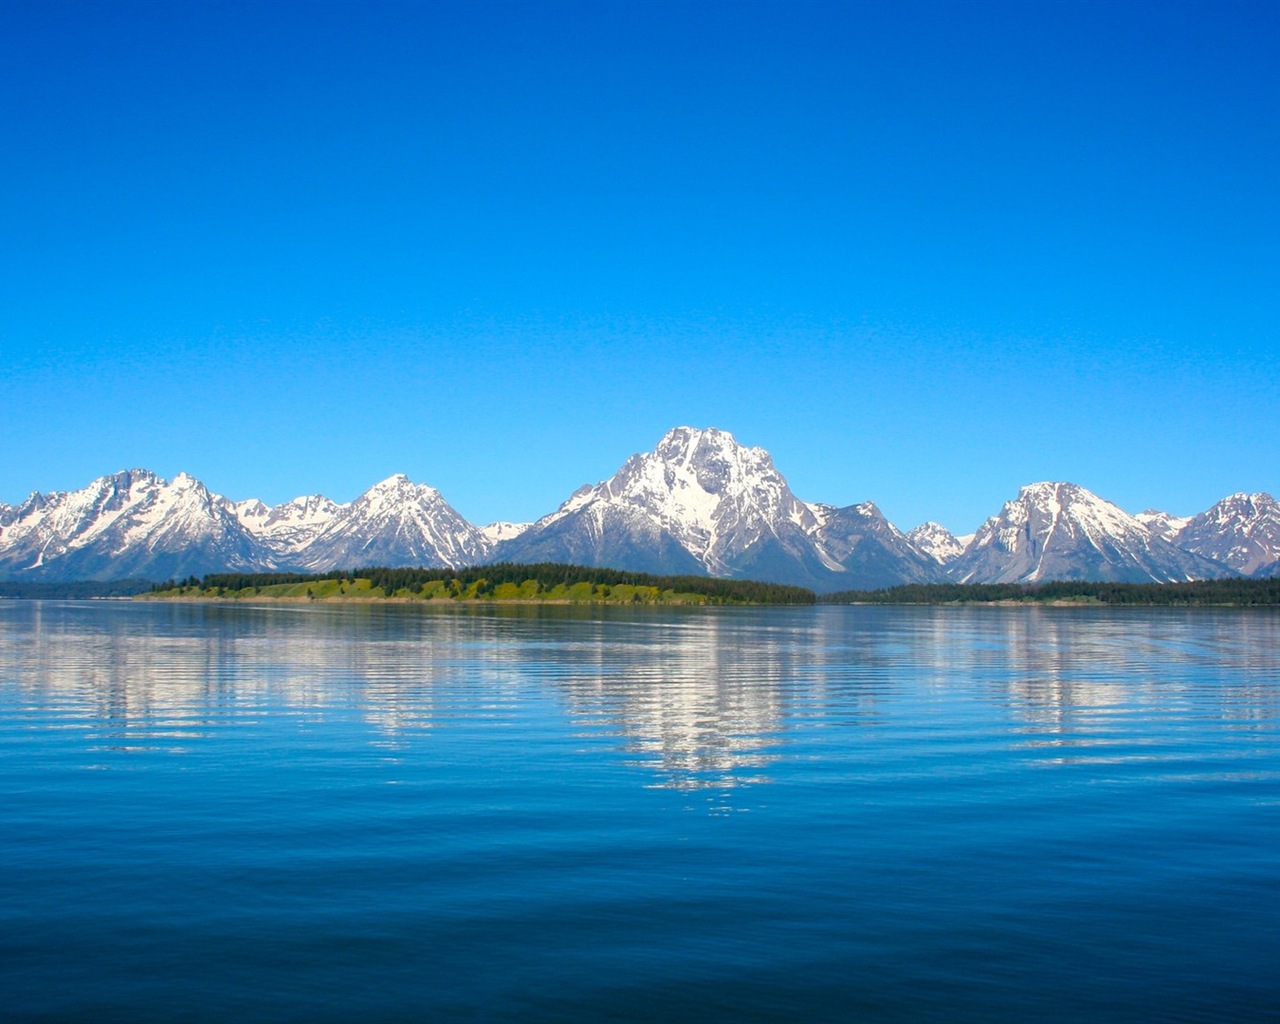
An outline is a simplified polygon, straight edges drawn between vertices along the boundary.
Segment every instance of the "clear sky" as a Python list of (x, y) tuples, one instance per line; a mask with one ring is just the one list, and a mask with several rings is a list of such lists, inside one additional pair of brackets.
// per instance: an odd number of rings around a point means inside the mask
[(929, 517), (968, 532), (1031, 480), (1073, 480), (1135, 512), (1150, 505), (1189, 515), (1232, 491), (1280, 489), (1280, 5), (1216, 3), (218, 3), (5, 2), (0, 4), (0, 501), (17, 502), (32, 490), (72, 489), (125, 466), (194, 474), (223, 495), (277, 502), (307, 492), (348, 500), (394, 471), (431, 484), (472, 521), (536, 518), (679, 424), (720, 427), (770, 452), (800, 498), (842, 504), (872, 499), (904, 530)]

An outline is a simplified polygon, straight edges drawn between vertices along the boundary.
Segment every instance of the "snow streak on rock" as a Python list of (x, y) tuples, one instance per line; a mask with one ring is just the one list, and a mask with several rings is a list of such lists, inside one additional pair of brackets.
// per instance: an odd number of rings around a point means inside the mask
[(1280, 559), (1280, 505), (1268, 492), (1250, 493), (1237, 493), (1224, 498), (1209, 509), (1187, 521), (1176, 537), (1177, 543), (1188, 551), (1222, 562), (1243, 575), (1276, 575), (1275, 569)]
[(1077, 484), (1045, 482), (1022, 487), (1018, 497), (983, 524), (963, 554), (950, 567), (950, 575), (959, 582), (1036, 582), (1059, 579), (1140, 582), (1168, 582), (1231, 575), (1230, 570), (1178, 548), (1155, 535), (1137, 519)]
[(170, 483), (148, 471), (135, 468), (97, 479), (81, 491), (34, 494), (12, 512), (8, 523), (0, 529), (0, 564), (7, 574), (54, 580), (118, 579), (146, 575), (160, 578), (209, 571), (214, 568), (253, 569), (262, 565), (255, 546), (224, 499), (210, 493), (202, 483), (182, 472)]
[(668, 573), (694, 573), (785, 582), (827, 590), (865, 587), (926, 578), (934, 568), (870, 503), (841, 509), (805, 503), (795, 496), (765, 449), (741, 445), (726, 431), (685, 427), (671, 429), (652, 451), (631, 456), (611, 479), (579, 489), (560, 508), (536, 523), (514, 541), (499, 546), (495, 557), (512, 561), (567, 561)]
[(906, 537), (915, 547), (940, 565), (946, 565), (964, 552), (964, 545), (945, 527), (933, 521), (927, 521), (907, 532)]
[(489, 547), (479, 529), (465, 520), (431, 486), (415, 484), (399, 473), (375, 485), (349, 505), (344, 507), (297, 554), (298, 565), (317, 570), (341, 567), (400, 565), (435, 567), (460, 567), (484, 562)]
[(1133, 516), (1154, 535), (1165, 541), (1174, 542), (1178, 534), (1190, 521), (1189, 517), (1178, 517), (1164, 511), (1149, 509)]

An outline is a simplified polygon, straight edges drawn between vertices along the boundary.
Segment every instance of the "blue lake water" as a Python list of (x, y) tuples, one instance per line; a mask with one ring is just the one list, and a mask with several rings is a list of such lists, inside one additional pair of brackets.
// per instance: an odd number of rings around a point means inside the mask
[(1280, 617), (1274, 611), (1020, 608), (614, 609), (0, 602), (0, 1015), (20, 1020), (598, 1020), (1137, 1021), (1280, 1020)]

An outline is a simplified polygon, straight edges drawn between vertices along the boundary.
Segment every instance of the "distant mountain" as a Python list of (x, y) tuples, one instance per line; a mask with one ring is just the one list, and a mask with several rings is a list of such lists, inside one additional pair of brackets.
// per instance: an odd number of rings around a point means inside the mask
[(608, 480), (581, 488), (551, 514), (540, 519), (514, 540), (498, 545), (494, 558), (514, 562), (563, 561), (596, 566), (619, 566), (662, 574), (704, 574), (810, 584), (840, 569), (817, 553), (811, 537), (821, 526), (812, 508), (796, 498), (764, 449), (742, 446), (726, 431), (680, 427), (667, 432), (653, 452), (635, 454)]
[(270, 508), (257, 499), (229, 503), (241, 525), (253, 536), (264, 544), (282, 560), (286, 561), (309, 546), (319, 534), (341, 517), (347, 506), (338, 504), (323, 495), (302, 496)]
[(492, 547), (503, 541), (514, 539), (524, 533), (533, 523), (526, 522), (496, 521), (479, 528), (481, 534), (487, 543)]
[(1226, 497), (1204, 512), (1188, 520), (1176, 536), (1176, 543), (1185, 550), (1225, 564), (1243, 575), (1276, 575), (1275, 566), (1280, 560), (1280, 504), (1268, 492), (1253, 493), (1237, 493)]
[(239, 521), (229, 503), (208, 491), (202, 483), (182, 472), (171, 483), (146, 470), (134, 469), (99, 478), (80, 491), (33, 494), (23, 503), (11, 509), (0, 529), (0, 571), (9, 576), (50, 581), (174, 577), (226, 569), (251, 570), (274, 567)]
[(305, 545), (294, 552), (292, 562), (303, 568), (319, 570), (337, 567), (388, 566), (457, 567), (485, 562), (490, 547), (480, 530), (457, 513), (432, 486), (415, 484), (399, 473), (372, 487), (349, 505), (343, 506)]
[(1035, 582), (1049, 580), (1084, 580), (1138, 582), (1166, 582), (1234, 575), (1230, 568), (1174, 546), (1113, 504), (1075, 484), (1046, 482), (1023, 487), (1016, 499), (1006, 503), (999, 514), (986, 520), (962, 555), (949, 566), (950, 578), (963, 583)]
[(831, 580), (828, 589), (875, 589), (902, 583), (937, 581), (942, 578), (937, 562), (888, 521), (873, 502), (866, 502), (845, 507), (813, 506), (822, 524), (814, 537), (825, 558), (839, 565), (842, 575)]
[(963, 553), (965, 546), (945, 527), (935, 522), (927, 521), (907, 532), (906, 539), (919, 551), (940, 565), (945, 565), (957, 558)]
[(98, 479), (80, 491), (34, 494), (18, 507), (6, 506), (0, 524), (0, 578), (58, 581), (119, 579), (145, 577), (157, 580), (212, 572), (351, 567), (378, 563), (435, 567), (483, 563), (492, 545), (429, 487), (396, 476), (382, 482), (351, 503), (342, 506), (322, 496), (301, 497), (271, 508), (256, 500), (234, 502), (210, 492), (202, 483), (182, 472), (171, 483), (146, 470), (131, 470)]
[(935, 578), (936, 566), (918, 550), (870, 503), (842, 508), (810, 504), (797, 498), (765, 449), (741, 445), (728, 431), (680, 427), (668, 432), (651, 452), (633, 454), (609, 480), (581, 488), (555, 511), (495, 550), (494, 559), (521, 562), (553, 561), (616, 566), (657, 573), (690, 573), (788, 583), (826, 591)]
[(232, 502), (183, 472), (169, 482), (142, 468), (102, 477), (79, 491), (33, 494), (17, 505), (0, 504), (0, 579), (50, 582), (182, 577), (212, 572), (323, 571), (375, 565), (455, 568), (498, 561), (574, 563), (667, 575), (706, 575), (794, 584), (822, 591), (872, 589), (913, 582), (1023, 582), (1047, 580), (1173, 581), (1244, 574), (1280, 576), (1280, 506), (1267, 494), (1234, 494), (1190, 520), (1151, 510), (1132, 516), (1076, 484), (1029, 484), (971, 537), (959, 538), (930, 521), (903, 535), (871, 501), (842, 507), (799, 500), (763, 448), (743, 446), (724, 430), (676, 427), (652, 451), (633, 454), (608, 481), (582, 487), (553, 512), (532, 523), (497, 522), (479, 528), (462, 517), (435, 489), (396, 474), (344, 505), (317, 494), (271, 506), (254, 499)]
[(1135, 515), (1134, 518), (1150, 531), (1154, 535), (1165, 541), (1176, 543), (1175, 539), (1179, 533), (1190, 521), (1190, 517), (1178, 517), (1166, 512), (1153, 509), (1149, 509)]

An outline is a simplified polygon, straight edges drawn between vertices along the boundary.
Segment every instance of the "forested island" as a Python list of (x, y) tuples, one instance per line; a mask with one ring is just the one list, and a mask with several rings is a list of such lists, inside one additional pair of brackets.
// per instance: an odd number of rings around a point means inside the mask
[(497, 564), (461, 569), (448, 569), (366, 567), (349, 571), (313, 574), (297, 573), (213, 574), (157, 584), (142, 599), (343, 601), (510, 602), (629, 605), (742, 605), (751, 604), (814, 605), (817, 596), (808, 589), (778, 584), (697, 576), (661, 576), (627, 571), (551, 563), (529, 564)]
[(945, 604), (1074, 604), (1120, 606), (1280, 606), (1280, 579), (1249, 579), (1233, 578), (1174, 583), (1136, 583), (1061, 581), (1033, 584), (910, 584), (869, 591), (857, 590), (825, 594), (817, 600), (826, 604), (940, 605)]
[(1062, 581), (1033, 584), (909, 584), (874, 590), (852, 590), (820, 595), (804, 588), (770, 583), (697, 576), (667, 576), (555, 563), (499, 564), (462, 569), (369, 568), (323, 573), (219, 573), (157, 583), (141, 580), (59, 583), (0, 580), (0, 598), (57, 600), (103, 598), (330, 601), (526, 602), (627, 605), (815, 605), (1028, 605), (1035, 604), (1111, 606), (1236, 607), (1280, 606), (1280, 578), (1207, 580), (1181, 583), (1130, 583)]

